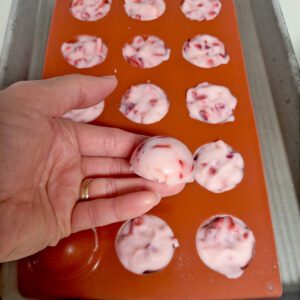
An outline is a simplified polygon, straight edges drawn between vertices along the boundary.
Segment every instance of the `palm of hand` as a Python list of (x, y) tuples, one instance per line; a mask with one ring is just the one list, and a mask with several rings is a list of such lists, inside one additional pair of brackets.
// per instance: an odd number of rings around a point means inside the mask
[[(56, 245), (59, 240), (74, 232), (132, 218), (144, 213), (160, 202), (160, 196), (168, 196), (182, 191), (183, 185), (170, 187), (145, 180), (141, 178), (102, 178), (124, 174), (131, 174), (128, 162), (124, 160), (144, 137), (116, 129), (75, 123), (60, 117), (72, 109), (92, 106), (100, 99), (106, 98), (116, 85), (116, 78), (100, 78), (74, 75), (55, 79), (17, 84), (0, 93), (0, 258), (0, 262), (16, 259), (32, 254), (50, 245)], [(98, 175), (102, 177), (92, 181), (89, 187), (89, 193), (94, 200), (82, 202), (78, 202), (81, 181), (86, 177)]]
[[(1, 240), (8, 241), (7, 245), (2, 243), (2, 252), (8, 253), (10, 258), (20, 257), (24, 253), (32, 253), (49, 245), (54, 245), (63, 237), (68, 236), (71, 232), (71, 219), (72, 211), (79, 194), (80, 183), (82, 179), (81, 164), (81, 156), (71, 123), (60, 119), (47, 118), (38, 112), (34, 113), (26, 107), (22, 107), (17, 99), (12, 98), (9, 103), (1, 106), (3, 115), (0, 128), (2, 135), (0, 147), (1, 156), (0, 163), (2, 167), (0, 171), (1, 191), (0, 211), (3, 211), (0, 232)], [(13, 138), (6, 133), (14, 132)], [(18, 248), (13, 247), (17, 242)], [(33, 241), (28, 244), (28, 240)], [(45, 238), (46, 231), (48, 236)]]

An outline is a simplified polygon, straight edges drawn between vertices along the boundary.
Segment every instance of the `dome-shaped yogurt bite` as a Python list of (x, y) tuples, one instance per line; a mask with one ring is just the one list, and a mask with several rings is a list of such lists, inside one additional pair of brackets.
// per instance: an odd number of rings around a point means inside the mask
[(144, 215), (131, 220), (127, 221), (120, 229), (115, 242), (116, 253), (121, 263), (127, 270), (137, 274), (146, 274), (159, 271), (166, 267), (170, 262), (175, 252), (175, 248), (179, 247), (178, 239), (177, 241), (172, 230), (166, 222), (157, 216), (149, 215)]
[(147, 179), (161, 183), (165, 183), (169, 185), (173, 185), (191, 182), (194, 180), (194, 163), (192, 154), (184, 144), (175, 138), (167, 137), (157, 136), (149, 138), (140, 144), (135, 150), (130, 161), (130, 165), (133, 172), (138, 175)]
[(166, 6), (165, 1), (163, 0), (130, 0), (125, 0), (124, 8), (128, 16), (134, 19), (141, 21), (149, 21), (157, 19), (165, 12)]
[(106, 45), (100, 37), (93, 36), (87, 35), (79, 35), (61, 45), (61, 52), (65, 60), (71, 65), (78, 69), (91, 68), (104, 62), (106, 58), (108, 53), (108, 49)]
[(101, 19), (107, 15), (110, 10), (111, 6), (111, 0), (72, 0), (70, 3), (70, 12), (73, 17), (81, 21), (88, 21), (86, 22), (96, 21)]
[(196, 235), (196, 246), (199, 257), (207, 267), (231, 279), (237, 278), (243, 275), (245, 269), (249, 264), (254, 256), (255, 246), (255, 239), (252, 231), (239, 219), (230, 215), (216, 215), (204, 222), (199, 228)]

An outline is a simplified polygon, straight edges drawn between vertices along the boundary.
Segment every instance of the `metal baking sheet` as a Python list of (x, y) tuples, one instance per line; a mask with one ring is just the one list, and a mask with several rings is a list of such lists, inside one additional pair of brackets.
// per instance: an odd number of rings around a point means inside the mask
[[(295, 188), (299, 181), (299, 159), (296, 141), (300, 139), (297, 125), (299, 118), (297, 107), (299, 103), (299, 70), (289, 42), (281, 13), (277, 1), (235, 0), (239, 21), (239, 25), (251, 91), (260, 138), (269, 193), (276, 242), (284, 290), (298, 290), (300, 285), (300, 267), (299, 263), (300, 251), (300, 218)], [(40, 78), (43, 64), (44, 53), (54, 0), (32, 0), (28, 1), (14, 0), (4, 48), (0, 61), (0, 86), (4, 87), (18, 80), (35, 79)], [(3, 266), (1, 276), (3, 299), (18, 299), (16, 292), (16, 272), (14, 263), (10, 263)], [(270, 43), (270, 28), (272, 28), (272, 38)], [(288, 115), (287, 110), (294, 112)], [(288, 134), (293, 130), (292, 137)]]

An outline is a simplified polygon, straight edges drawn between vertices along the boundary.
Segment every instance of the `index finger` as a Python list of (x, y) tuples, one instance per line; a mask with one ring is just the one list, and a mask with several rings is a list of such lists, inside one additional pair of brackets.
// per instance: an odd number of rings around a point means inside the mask
[(17, 83), (8, 88), (18, 93), (19, 99), (25, 99), (27, 104), (41, 112), (54, 117), (61, 117), (66, 113), (74, 109), (87, 108), (95, 105), (112, 93), (117, 85), (117, 80), (115, 76), (104, 76), (100, 77), (79, 75), (80, 74), (73, 74), (59, 77), (55, 77), (50, 79), (21, 82)]
[(128, 157), (133, 151), (141, 142), (147, 138), (146, 136), (136, 134), (129, 132), (116, 128), (97, 126), (87, 124), (83, 124), (73, 123), (77, 138), (80, 151), (83, 156), (94, 156), (115, 157), (124, 158)]

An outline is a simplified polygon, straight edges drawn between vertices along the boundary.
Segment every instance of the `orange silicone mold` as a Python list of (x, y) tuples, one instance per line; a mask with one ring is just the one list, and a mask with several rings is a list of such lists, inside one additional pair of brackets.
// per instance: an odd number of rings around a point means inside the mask
[[(83, 272), (72, 278), (63, 278), (45, 275), (30, 266), (30, 258), (22, 260), (18, 264), (19, 288), (23, 295), (31, 297), (46, 297), (104, 299), (233, 299), (278, 297), (281, 293), (281, 286), (263, 170), (253, 112), (247, 82), (233, 1), (223, 0), (220, 15), (211, 21), (198, 22), (187, 19), (180, 9), (181, 0), (166, 0), (166, 12), (155, 21), (142, 22), (128, 17), (123, 8), (123, 0), (114, 0), (109, 13), (102, 19), (96, 22), (83, 22), (76, 19), (69, 13), (69, 0), (57, 0), (49, 38), (44, 71), (45, 78), (77, 72), (96, 76), (116, 74), (119, 82), (117, 89), (106, 101), (104, 112), (93, 124), (117, 127), (139, 133), (151, 135), (166, 135), (176, 137), (188, 146), (192, 152), (202, 145), (220, 138), (240, 152), (245, 161), (245, 174), (242, 182), (233, 190), (219, 194), (213, 194), (195, 183), (188, 184), (182, 193), (164, 200), (150, 213), (163, 219), (169, 224), (180, 244), (170, 264), (162, 271), (142, 276), (128, 272), (120, 263), (114, 249), (116, 233), (122, 224), (115, 224), (97, 229), (99, 240), (99, 264), (88, 272)], [(200, 260), (195, 247), (195, 236), (199, 225), (212, 216), (220, 214), (230, 214), (244, 221), (253, 232), (256, 240), (256, 254), (241, 278), (231, 280), (211, 270)], [(235, 112), (235, 121), (219, 125), (206, 124), (190, 118), (186, 106), (185, 96), (188, 89), (202, 82), (206, 82), (227, 87), (238, 100)], [(149, 81), (158, 85), (165, 91), (170, 101), (170, 110), (164, 119), (157, 123), (149, 125), (136, 124), (127, 119), (118, 110), (123, 93), (131, 86)], [(135, 36), (144, 34), (157, 36), (162, 39), (171, 50), (170, 59), (151, 69), (139, 69), (131, 66), (123, 59), (122, 52), (123, 45)], [(78, 70), (67, 63), (61, 55), (60, 47), (63, 43), (80, 34), (100, 36), (108, 48), (108, 56), (102, 64), (89, 69)], [(199, 34), (208, 34), (216, 37), (223, 42), (230, 57), (229, 63), (212, 69), (201, 69), (187, 62), (182, 55), (182, 48), (185, 41)], [(52, 264), (61, 264), (60, 259), (55, 259)], [(79, 241), (88, 237), (78, 235)], [(90, 239), (94, 239), (94, 235), (89, 234)], [(86, 247), (83, 241), (82, 250)]]

